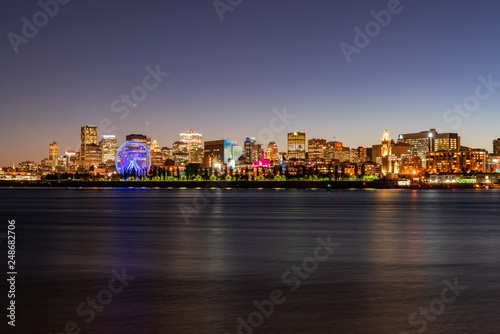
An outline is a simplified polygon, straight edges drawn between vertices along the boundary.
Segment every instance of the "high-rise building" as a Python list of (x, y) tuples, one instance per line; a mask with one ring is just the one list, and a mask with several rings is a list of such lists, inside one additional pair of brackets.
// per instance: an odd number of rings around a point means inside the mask
[(101, 148), (99, 145), (95, 144), (87, 144), (85, 150), (84, 164), (85, 168), (88, 168), (92, 166), (98, 167), (101, 163), (102, 159), (102, 153)]
[(435, 141), (437, 134), (436, 128), (429, 131), (423, 131), (418, 133), (400, 134), (398, 138), (398, 142), (406, 143), (410, 144), (411, 148), (411, 154), (416, 155), (420, 157), (424, 168), (426, 167), (426, 161), (427, 153), (435, 151)]
[(314, 138), (309, 140), (308, 141), (308, 160), (311, 161), (316, 161), (324, 159), (324, 149), (325, 151), (327, 141), (324, 139), (318, 139)]
[(382, 164), (381, 171), (384, 176), (388, 174), (392, 173), (392, 166), (391, 162), (392, 154), (392, 141), (389, 135), (389, 130), (385, 129), (382, 140), (382, 146), (381, 150), (382, 160)]
[(460, 149), (460, 135), (459, 137), (457, 133), (444, 133), (440, 134), (436, 134), (435, 145), (435, 151), (459, 151)]
[(85, 161), (85, 157), (88, 145), (97, 145), (98, 143), (98, 128), (95, 126), (91, 125), (88, 125), (81, 127), (81, 138), (80, 155), (80, 159)]
[(145, 145), (147, 148), (149, 150), (151, 146), (151, 138), (148, 136), (140, 134), (131, 134), (126, 136), (126, 141), (136, 141), (141, 143)]
[(189, 154), (189, 163), (201, 163), (203, 158), (202, 134), (197, 133), (194, 131), (190, 130), (180, 134), (180, 141), (187, 142), (187, 150)]
[(188, 164), (189, 160), (188, 143), (184, 141), (177, 141), (173, 143), (173, 158), (175, 162), (175, 166), (184, 166)]
[(101, 159), (102, 164), (105, 164), (110, 162), (114, 162), (117, 150), (117, 139), (115, 135), (103, 135), (103, 137), (101, 140), (99, 144), (101, 148), (102, 156), (102, 161)]
[(301, 132), (294, 132), (292, 133), (288, 133), (287, 137), (288, 151), (288, 159), (305, 160), (306, 158), (306, 134)]
[(279, 163), (280, 157), (277, 145), (275, 142), (270, 142), (267, 147), (265, 155), (265, 159), (266, 158), (275, 163)]
[(243, 153), (243, 148), (234, 141), (221, 139), (223, 140), (205, 141), (204, 146), (204, 166), (209, 167), (213, 167), (218, 164), (222, 165), (227, 164), (230, 159), (234, 161), (238, 159)]
[(340, 154), (342, 150), (343, 146), (342, 142), (334, 141), (330, 141), (332, 142), (327, 142), (325, 148), (324, 153), (324, 157), (325, 161), (340, 161)]
[(159, 145), (156, 140), (153, 140), (151, 144), (150, 152), (151, 162), (151, 166), (161, 167), (163, 166), (163, 162), (161, 149)]
[(243, 152), (246, 164), (251, 164), (254, 160), (255, 162), (255, 157), (258, 156), (258, 149), (256, 139), (251, 137), (248, 137), (245, 139)]
[(163, 163), (168, 160), (173, 160), (173, 148), (166, 147), (162, 147), (161, 150), (162, 155), (162, 159)]
[(500, 138), (493, 140), (493, 155), (498, 156), (500, 156)]
[(65, 152), (66, 171), (67, 172), (73, 171), (76, 167), (75, 161), (77, 158), (77, 154), (76, 150), (69, 150)]
[(55, 161), (58, 159), (59, 155), (59, 149), (58, 145), (55, 141), (49, 145), (49, 159)]

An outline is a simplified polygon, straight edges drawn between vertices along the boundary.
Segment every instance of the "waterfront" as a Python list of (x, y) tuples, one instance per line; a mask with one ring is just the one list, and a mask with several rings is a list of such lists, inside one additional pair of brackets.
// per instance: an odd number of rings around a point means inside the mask
[[(282, 290), (286, 298), (254, 333), (387, 333), (414, 332), (426, 323), (428, 333), (495, 333), (499, 327), (500, 273), (498, 258), (500, 247), (500, 190), (409, 190), (399, 189), (359, 190), (233, 189), (94, 189), (0, 188), (2, 218), (16, 220), (18, 274), (17, 329), (24, 333), (60, 333), (69, 321), (73, 321), (86, 333), (237, 333), (237, 317), (246, 318), (257, 309), (252, 302), (267, 300), (274, 289)], [(339, 247), (316, 267), (294, 292), (282, 279), (283, 274), (313, 254), (319, 238), (329, 237)], [(134, 277), (92, 320), (77, 313), (77, 306), (107, 287), (115, 269), (119, 272), (123, 269)], [(409, 317), (441, 296), (445, 280), (452, 281), (456, 278), (466, 289), (438, 315), (418, 316), (419, 324), (409, 324)]]

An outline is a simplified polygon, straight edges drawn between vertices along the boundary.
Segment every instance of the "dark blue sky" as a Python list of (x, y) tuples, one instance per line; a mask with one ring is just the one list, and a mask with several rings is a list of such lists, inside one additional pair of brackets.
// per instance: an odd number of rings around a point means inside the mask
[[(464, 146), (491, 148), (492, 139), (500, 137), (499, 123), (500, 87), (479, 90), (483, 95), (491, 93), (465, 115), (450, 111), (444, 121), (445, 110), (465, 101), (473, 102), (480, 76), (500, 82), (499, 1), (452, 1), (401, 1), (399, 14), (392, 15), (392, 21), (347, 63), (339, 45), (343, 42), (354, 45), (355, 25), (361, 28), (374, 19), (370, 12), (386, 9), (390, 1), (262, 0), (245, 0), (220, 20), (211, 1), (72, 1), (60, 7), (59, 12), (15, 53), (8, 38), (9, 31), (22, 36), (22, 16), (31, 20), (40, 7), (36, 1), (11, 1), (2, 1), (0, 27), (0, 87), (1, 135), (0, 166), (16, 164), (24, 160), (40, 160), (48, 155), (48, 146), (54, 137), (62, 150), (78, 148), (80, 127), (86, 124), (98, 125), (105, 117), (115, 125), (119, 143), (123, 142), (127, 133), (146, 133), (146, 122), (150, 121), (149, 134), (163, 146), (171, 146), (180, 133), (192, 128), (203, 134), (204, 140), (226, 138), (241, 142), (247, 136), (257, 137), (262, 128), (268, 128), (275, 108), (297, 115), (274, 139), (281, 150), (285, 150), (286, 132), (305, 131), (308, 137), (336, 139), (351, 147), (368, 146), (379, 142), (386, 127), (394, 138), (400, 133), (421, 131), (436, 127), (443, 132), (459, 132)], [(110, 108), (113, 101), (142, 83), (148, 66), (155, 67), (170, 74), (123, 120)]]

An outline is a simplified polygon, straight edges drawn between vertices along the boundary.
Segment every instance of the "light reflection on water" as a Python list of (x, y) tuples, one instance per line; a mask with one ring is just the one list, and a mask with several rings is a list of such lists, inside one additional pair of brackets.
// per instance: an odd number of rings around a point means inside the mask
[[(428, 333), (495, 333), (500, 326), (498, 314), (500, 310), (500, 266), (499, 191), (433, 190), (332, 190), (211, 190), (208, 201), (192, 202), (204, 191), (193, 189), (128, 189), (0, 189), (1, 211), (5, 219), (16, 219), (17, 228), (18, 296), (18, 329), (24, 333), (63, 332), (66, 321), (75, 321), (86, 333), (236, 333), (238, 317), (245, 318), (256, 309), (251, 302), (265, 300), (273, 289), (282, 289), (288, 298), (255, 332), (268, 333), (399, 333), (404, 330), (413, 332), (421, 327), (408, 324), (409, 316), (440, 296), (444, 280), (456, 278), (469, 287), (444, 313), (428, 324)], [(136, 277), (91, 323), (85, 323), (75, 312), (77, 305), (107, 286), (112, 270), (124, 268)], [(341, 246), (294, 293), (281, 281), (282, 273), (312, 254), (317, 244), (316, 238), (329, 236)], [(181, 208), (193, 210), (186, 224)]]

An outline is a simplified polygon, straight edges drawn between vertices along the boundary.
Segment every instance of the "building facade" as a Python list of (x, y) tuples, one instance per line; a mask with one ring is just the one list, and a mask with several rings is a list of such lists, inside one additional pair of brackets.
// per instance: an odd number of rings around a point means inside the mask
[(400, 134), (398, 138), (398, 142), (410, 144), (411, 148), (411, 154), (419, 156), (421, 159), (424, 169), (426, 166), (427, 153), (435, 151), (435, 141), (437, 134), (436, 129), (430, 129), (430, 131), (424, 131), (417, 133)]
[(190, 130), (180, 134), (180, 141), (187, 142), (187, 151), (189, 155), (188, 159), (189, 163), (202, 163), (203, 155), (202, 135), (194, 131)]
[(324, 152), (326, 147), (326, 143), (327, 143), (326, 139), (318, 139), (315, 138), (308, 140), (308, 160), (311, 161), (315, 161), (324, 160)]
[(287, 137), (288, 155), (289, 160), (295, 159), (296, 160), (306, 160), (306, 134), (301, 132), (294, 132), (292, 133), (288, 133)]
[(473, 171), (476, 172), (484, 172), (488, 170), (487, 162), (488, 156), (488, 152), (483, 149), (472, 149), (465, 151), (451, 151), (431, 152), (427, 154), (427, 171), (430, 173), (446, 172), (444, 173), (464, 173)]
[(86, 126), (81, 127), (81, 134), (80, 155), (80, 159), (85, 161), (86, 160), (85, 156), (86, 156), (87, 147), (90, 145), (98, 145), (98, 130), (97, 126), (90, 125), (86, 125)]
[(102, 158), (101, 163), (104, 164), (114, 162), (115, 160), (117, 149), (117, 139), (115, 135), (103, 135), (103, 137), (101, 140), (99, 144), (101, 148)]
[(435, 145), (435, 151), (459, 151), (460, 149), (461, 142), (460, 141), (460, 135), (459, 137), (457, 133), (445, 133), (441, 134), (436, 134)]
[(55, 141), (49, 145), (49, 159), (54, 161), (58, 161), (57, 160), (59, 156), (59, 147), (58, 145)]

